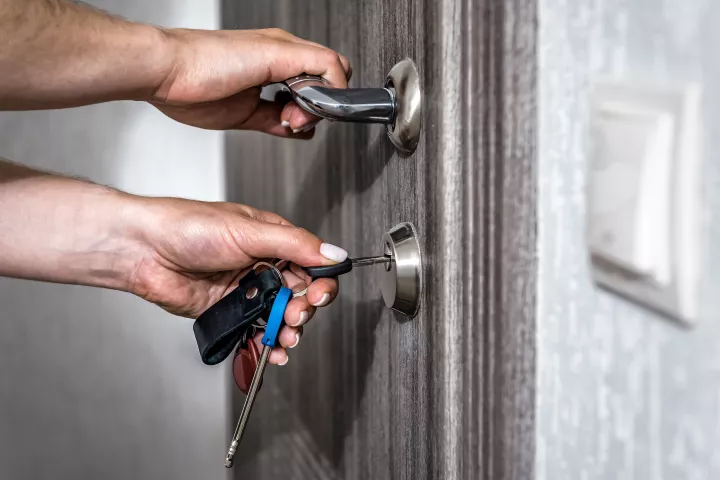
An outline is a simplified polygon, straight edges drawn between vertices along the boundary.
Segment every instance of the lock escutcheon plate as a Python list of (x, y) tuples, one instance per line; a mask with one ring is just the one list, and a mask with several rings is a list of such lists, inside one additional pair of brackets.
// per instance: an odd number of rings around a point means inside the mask
[(383, 252), (393, 258), (392, 262), (376, 266), (383, 296), (386, 306), (411, 317), (415, 316), (419, 309), (422, 290), (422, 262), (419, 244), (414, 226), (406, 221), (394, 227), (383, 236)]

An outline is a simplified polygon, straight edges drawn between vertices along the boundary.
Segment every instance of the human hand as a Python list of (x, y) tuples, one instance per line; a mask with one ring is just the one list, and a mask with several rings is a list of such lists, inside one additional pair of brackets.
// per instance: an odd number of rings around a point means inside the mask
[[(302, 334), (302, 327), (314, 314), (317, 307), (328, 305), (337, 296), (338, 284), (336, 279), (319, 279), (313, 282), (297, 265), (328, 265), (344, 260), (348, 253), (337, 247), (322, 243), (320, 239), (306, 230), (295, 227), (278, 215), (231, 203), (209, 203), (170, 198), (163, 199), (134, 197), (141, 204), (133, 216), (137, 217), (136, 226), (135, 268), (130, 280), (130, 291), (174, 314), (195, 318), (237, 287), (238, 281), (257, 261), (267, 258), (282, 258), (295, 264), (284, 275), (287, 286), (296, 292), (308, 287), (306, 295), (291, 300), (284, 315), (285, 324), (278, 337), (280, 346), (270, 354), (270, 363), (284, 364), (288, 358), (285, 349), (296, 346)], [(255, 338), (260, 350), (261, 334)]]
[(303, 74), (323, 76), (334, 88), (346, 88), (352, 71), (347, 58), (321, 45), (301, 39), (281, 29), (208, 31), (202, 30), (172, 29), (166, 31), (168, 40), (174, 61), (170, 73), (157, 90), (151, 103), (168, 116), (180, 122), (201, 128), (219, 130), (235, 129), (259, 131), (283, 137), (311, 138), (319, 118), (303, 110), (293, 102), (284, 105), (260, 99), (261, 86)]

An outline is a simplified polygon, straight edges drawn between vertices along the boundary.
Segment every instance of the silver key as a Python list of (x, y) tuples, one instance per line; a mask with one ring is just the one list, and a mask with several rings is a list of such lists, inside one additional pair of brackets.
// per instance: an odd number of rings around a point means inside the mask
[(235, 430), (234, 436), (227, 454), (225, 464), (226, 468), (231, 468), (233, 465), (233, 459), (241, 440), (261, 382), (272, 348), (268, 346), (264, 346), (246, 398), (241, 413), (241, 415)]
[(368, 257), (363, 257), (351, 259), (353, 267), (366, 266), (388, 263), (392, 261), (392, 257), (388, 255), (384, 255), (380, 256)]

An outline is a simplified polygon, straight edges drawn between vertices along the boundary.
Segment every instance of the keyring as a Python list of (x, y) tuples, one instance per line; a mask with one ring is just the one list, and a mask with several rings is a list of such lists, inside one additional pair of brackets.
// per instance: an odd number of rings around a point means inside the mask
[(288, 287), (287, 286), (280, 270), (274, 265), (268, 262), (263, 261), (259, 261), (261, 262), (257, 262), (253, 267), (254, 272), (258, 266), (266, 266), (274, 272), (278, 278), (281, 283), (282, 287)]

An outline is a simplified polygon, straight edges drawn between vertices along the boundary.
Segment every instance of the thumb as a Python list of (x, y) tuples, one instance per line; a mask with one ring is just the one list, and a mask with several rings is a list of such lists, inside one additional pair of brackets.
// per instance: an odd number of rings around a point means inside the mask
[(315, 235), (304, 229), (293, 226), (253, 221), (251, 228), (252, 232), (247, 237), (247, 244), (243, 246), (243, 250), (250, 255), (257, 258), (277, 258), (290, 261), (301, 266), (330, 265), (344, 261), (348, 255), (345, 250), (332, 244), (324, 243)]

